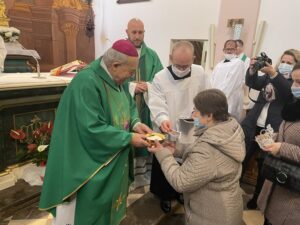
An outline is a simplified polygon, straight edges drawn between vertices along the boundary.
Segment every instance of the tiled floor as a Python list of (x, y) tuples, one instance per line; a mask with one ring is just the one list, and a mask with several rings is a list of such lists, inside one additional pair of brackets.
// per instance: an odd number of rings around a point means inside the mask
[[(0, 222), (0, 225), (52, 225), (52, 216), (44, 212), (40, 212), (37, 210), (37, 206), (32, 206), (27, 208), (27, 213), (21, 213), (12, 217), (14, 218), (8, 218), (4, 221)], [(160, 221), (159, 225), (184, 225), (184, 211), (182, 206), (177, 206), (178, 209), (172, 214), (168, 215)], [(244, 221), (246, 225), (263, 225), (263, 217), (259, 211), (255, 210), (244, 210), (244, 216), (243, 214)], [(149, 191), (149, 186), (145, 186), (147, 187), (139, 188), (131, 192), (128, 198), (127, 202), (129, 206), (142, 196)], [(245, 192), (244, 195), (244, 201), (246, 202), (251, 196)], [(247, 190), (247, 187), (243, 188)]]

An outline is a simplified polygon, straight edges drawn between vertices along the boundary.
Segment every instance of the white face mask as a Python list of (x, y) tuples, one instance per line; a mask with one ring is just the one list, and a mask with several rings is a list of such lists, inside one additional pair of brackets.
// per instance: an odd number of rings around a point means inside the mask
[(183, 77), (187, 75), (191, 70), (191, 68), (189, 67), (184, 70), (180, 70), (174, 66), (172, 64), (172, 70), (176, 76), (181, 77)]
[(293, 94), (296, 99), (300, 99), (300, 87), (296, 87), (292, 86), (291, 89), (292, 94)]
[(225, 52), (224, 57), (226, 60), (230, 60), (237, 57), (236, 56), (235, 54), (226, 54)]
[(285, 63), (280, 63), (278, 67), (278, 71), (282, 74), (284, 75), (285, 74), (290, 74), (293, 68), (293, 65), (292, 65)]

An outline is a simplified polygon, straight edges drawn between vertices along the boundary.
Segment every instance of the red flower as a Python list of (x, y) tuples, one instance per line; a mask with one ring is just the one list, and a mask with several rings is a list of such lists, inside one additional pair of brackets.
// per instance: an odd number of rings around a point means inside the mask
[(47, 132), (50, 136), (51, 134), (53, 129), (53, 125), (52, 121), (49, 121), (47, 124)]
[(27, 148), (29, 151), (30, 152), (35, 151), (37, 149), (37, 145), (33, 143), (32, 144), (28, 144), (27, 147)]
[(46, 165), (46, 161), (45, 160), (41, 160), (39, 166), (44, 167)]
[(50, 121), (46, 123), (43, 123), (41, 127), (40, 126), (40, 131), (43, 133), (51, 134), (52, 132), (53, 127), (53, 123)]
[(18, 140), (24, 140), (26, 136), (24, 132), (22, 132), (24, 131), (20, 129), (18, 130), (12, 130), (10, 131), (10, 135), (13, 139)]

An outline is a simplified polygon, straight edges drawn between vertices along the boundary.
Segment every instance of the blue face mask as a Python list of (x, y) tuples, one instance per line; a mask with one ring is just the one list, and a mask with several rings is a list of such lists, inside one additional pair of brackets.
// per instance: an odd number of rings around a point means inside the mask
[(202, 124), (201, 124), (200, 120), (197, 118), (193, 118), (194, 120), (194, 127), (198, 129), (199, 128), (203, 128), (206, 126)]
[(280, 63), (280, 65), (278, 67), (278, 71), (282, 74), (290, 74), (293, 68), (293, 65), (292, 65), (285, 63)]
[(300, 99), (300, 87), (291, 87), (291, 91), (294, 96), (296, 99)]

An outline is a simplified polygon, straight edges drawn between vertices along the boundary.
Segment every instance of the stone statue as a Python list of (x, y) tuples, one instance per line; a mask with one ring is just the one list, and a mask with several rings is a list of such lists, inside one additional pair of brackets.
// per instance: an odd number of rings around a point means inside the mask
[(9, 20), (7, 16), (6, 15), (6, 8), (4, 0), (0, 0), (0, 26), (7, 26), (7, 27), (9, 26), (8, 22)]

